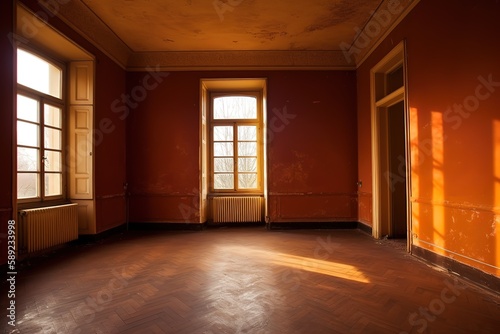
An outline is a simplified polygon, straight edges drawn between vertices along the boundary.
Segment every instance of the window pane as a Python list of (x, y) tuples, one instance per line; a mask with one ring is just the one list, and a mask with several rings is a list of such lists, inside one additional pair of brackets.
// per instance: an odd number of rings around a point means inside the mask
[(39, 182), (38, 181), (39, 174), (35, 173), (18, 173), (17, 183), (18, 199), (31, 198), (38, 197), (39, 194), (38, 187)]
[(62, 195), (62, 189), (61, 174), (57, 173), (46, 173), (45, 176), (45, 196), (53, 196)]
[(257, 158), (238, 158), (238, 171), (241, 172), (257, 172)]
[(58, 128), (62, 128), (62, 116), (61, 118), (62, 113), (61, 108), (60, 108), (45, 104), (44, 107), (44, 121), (45, 125), (47, 125)]
[(257, 100), (255, 97), (241, 96), (225, 96), (223, 97), (218, 97), (213, 99), (214, 119), (257, 119)]
[(44, 154), (45, 159), (44, 160), (44, 166), (46, 171), (53, 172), (61, 172), (62, 170), (62, 154), (61, 152), (53, 151), (48, 151), (46, 150)]
[(238, 140), (243, 141), (256, 141), (257, 139), (257, 127), (255, 126), (238, 126)]
[(33, 122), (39, 122), (38, 101), (19, 94), (17, 96), (17, 118)]
[(238, 187), (241, 189), (256, 189), (257, 187), (257, 174), (239, 174), (238, 177)]
[(257, 156), (257, 143), (253, 142), (245, 142), (241, 143), (242, 142), (238, 143), (238, 156)]
[(39, 153), (38, 155), (39, 150), (37, 149), (18, 147), (17, 152), (17, 171), (39, 171)]
[(17, 144), (20, 145), (39, 147), (39, 127), (38, 125), (25, 122), (21, 121), (17, 121)]
[(233, 174), (215, 174), (214, 177), (214, 188), (217, 189), (234, 189), (234, 178)]
[(61, 139), (62, 135), (62, 131), (57, 129), (45, 128), (45, 137), (44, 139), (45, 147), (51, 149), (61, 149), (62, 145)]
[(61, 98), (61, 85), (62, 71), (50, 63), (39, 57), (33, 54), (20, 49), (17, 49), (17, 79), (18, 83), (43, 93), (59, 98)]
[(214, 129), (214, 141), (233, 141), (233, 127), (231, 126), (214, 126), (213, 131)]
[(214, 156), (233, 156), (233, 143), (214, 143)]
[(214, 158), (214, 171), (217, 172), (233, 172), (234, 170), (234, 160), (231, 158)]

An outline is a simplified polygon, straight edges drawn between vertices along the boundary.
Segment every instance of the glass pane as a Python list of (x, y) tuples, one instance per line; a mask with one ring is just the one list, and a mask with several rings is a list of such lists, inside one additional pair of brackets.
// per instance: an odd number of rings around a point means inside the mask
[(21, 121), (17, 121), (17, 144), (20, 145), (39, 147), (39, 126), (35, 124), (28, 123)]
[(243, 141), (256, 141), (257, 139), (257, 127), (255, 126), (238, 126), (238, 140)]
[(62, 116), (61, 118), (62, 113), (61, 108), (60, 108), (45, 104), (44, 107), (44, 121), (45, 125), (47, 125), (58, 128), (62, 128)]
[(17, 95), (17, 118), (29, 121), (35, 122), (39, 122), (38, 101), (28, 97), (21, 95)]
[(51, 149), (61, 149), (62, 145), (61, 139), (62, 135), (62, 131), (57, 129), (45, 128), (45, 137), (44, 139), (45, 147)]
[(257, 119), (257, 100), (255, 97), (241, 96), (225, 96), (223, 97), (218, 97), (213, 99), (214, 119)]
[(62, 195), (62, 181), (61, 174), (57, 173), (50, 173), (45, 174), (45, 196), (53, 196)]
[(257, 187), (257, 174), (239, 174), (238, 177), (238, 187), (241, 189), (256, 189)]
[(217, 189), (234, 189), (234, 178), (233, 174), (215, 174), (214, 177), (214, 188)]
[(46, 171), (53, 172), (61, 172), (62, 170), (62, 153), (60, 152), (52, 151), (48, 151), (46, 150), (44, 154), (45, 159), (43, 160), (44, 162), (44, 166)]
[(33, 54), (20, 49), (17, 49), (17, 79), (18, 83), (43, 93), (59, 98), (61, 98), (61, 85), (62, 71), (50, 63), (39, 57)]
[(257, 172), (257, 158), (238, 158), (238, 171), (241, 172)]
[(17, 171), (39, 171), (39, 153), (38, 155), (39, 150), (37, 149), (18, 147), (17, 152)]
[(242, 142), (238, 143), (238, 156), (257, 156), (257, 143), (253, 142), (245, 142), (241, 143)]
[(217, 172), (233, 172), (234, 170), (234, 162), (233, 158), (214, 158), (214, 171)]
[(214, 156), (233, 156), (233, 143), (214, 143)]
[(18, 173), (17, 184), (17, 189), (18, 195), (17, 195), (19, 199), (39, 197), (38, 185), (39, 184), (38, 180), (39, 174), (35, 173)]
[(233, 127), (231, 126), (214, 126), (213, 131), (214, 129), (214, 141), (233, 141)]

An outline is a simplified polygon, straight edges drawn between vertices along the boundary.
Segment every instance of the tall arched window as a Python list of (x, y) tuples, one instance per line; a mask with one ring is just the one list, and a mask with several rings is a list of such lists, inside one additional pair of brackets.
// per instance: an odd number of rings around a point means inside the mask
[(63, 96), (63, 67), (36, 54), (19, 48), (17, 52), (17, 199), (26, 202), (33, 202), (63, 198), (64, 194), (63, 155), (64, 139), (63, 130), (65, 106)]

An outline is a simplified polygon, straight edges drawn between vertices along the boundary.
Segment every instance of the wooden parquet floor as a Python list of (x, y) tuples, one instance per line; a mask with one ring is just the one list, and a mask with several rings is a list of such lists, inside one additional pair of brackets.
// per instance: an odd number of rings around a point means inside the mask
[(437, 270), (410, 256), (401, 249), (376, 240), (358, 230), (294, 231), (268, 231), (261, 227), (240, 228), (210, 229), (196, 232), (178, 231), (141, 231), (125, 232), (94, 244), (74, 245), (34, 260), (18, 272), (16, 295), (17, 324), (15, 328), (2, 323), (6, 333), (197, 333), (407, 333), (500, 333), (500, 297), (443, 271)]

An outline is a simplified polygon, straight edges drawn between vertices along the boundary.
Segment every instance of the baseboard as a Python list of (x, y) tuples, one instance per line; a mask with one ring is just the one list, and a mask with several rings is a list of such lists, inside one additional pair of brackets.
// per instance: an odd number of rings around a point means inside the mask
[(342, 221), (335, 222), (272, 222), (268, 223), (268, 229), (273, 230), (299, 229), (356, 229), (358, 226), (358, 222), (352, 221), (354, 222)]
[(411, 250), (411, 254), (435, 265), (441, 267), (466, 279), (476, 284), (491, 290), (497, 294), (500, 289), (500, 278), (464, 264), (448, 257), (443, 256), (412, 244)]
[(180, 231), (178, 230), (195, 231), (200, 231), (205, 229), (207, 225), (206, 223), (178, 223), (160, 222), (156, 223), (146, 222), (133, 222), (128, 224), (128, 229), (131, 230), (173, 230)]
[(96, 234), (89, 234), (79, 235), (79, 236), (78, 240), (73, 241), (73, 243), (83, 243), (96, 242), (107, 238), (117, 234), (123, 232), (127, 230), (126, 224), (122, 224), (122, 225), (117, 226), (107, 230), (101, 232)]
[(359, 222), (357, 224), (357, 229), (358, 229), (367, 234), (371, 236), (372, 234), (372, 227), (363, 223)]

